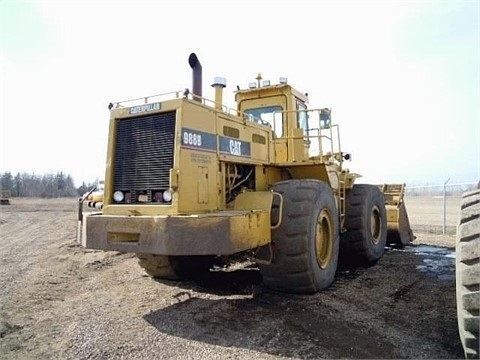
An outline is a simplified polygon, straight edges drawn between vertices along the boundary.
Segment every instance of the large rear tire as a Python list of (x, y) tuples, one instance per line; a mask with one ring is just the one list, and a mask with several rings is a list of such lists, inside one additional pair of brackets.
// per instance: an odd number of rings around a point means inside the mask
[(194, 279), (202, 276), (208, 273), (215, 263), (215, 256), (169, 256), (141, 253), (140, 252), (137, 256), (139, 260), (139, 264), (145, 271), (149, 275), (154, 278), (171, 280)]
[(180, 277), (176, 272), (173, 267), (169, 257), (167, 256), (151, 254), (143, 253), (138, 253), (137, 256), (139, 264), (144, 270), (147, 274), (154, 278), (173, 280), (178, 280)]
[(480, 299), (480, 189), (462, 194), (462, 198), (459, 223), (457, 227), (456, 242), (456, 284), (457, 314), (459, 333), (465, 354), (465, 358), (470, 359), (479, 359)]
[(330, 286), (334, 279), (337, 267), (339, 244), (339, 235), (338, 214), (332, 190), (326, 183), (316, 180), (287, 180), (275, 184), (273, 190), (281, 194), (283, 198), (282, 218), (280, 226), (272, 230), (272, 244), (273, 258), (272, 263), (267, 265), (259, 264), (264, 284), (273, 290), (291, 293), (314, 293)]
[(171, 256), (169, 257), (172, 267), (177, 275), (182, 279), (197, 279), (202, 277), (209, 273), (211, 268), (217, 263), (215, 256), (211, 255), (206, 255), (204, 256)]
[(387, 237), (387, 222), (385, 202), (383, 194), (377, 186), (366, 184), (355, 184), (351, 190), (347, 192), (346, 203), (346, 210), (345, 227), (347, 231), (341, 235), (340, 255), (342, 260), (356, 264), (369, 265), (378, 261), (384, 254)]

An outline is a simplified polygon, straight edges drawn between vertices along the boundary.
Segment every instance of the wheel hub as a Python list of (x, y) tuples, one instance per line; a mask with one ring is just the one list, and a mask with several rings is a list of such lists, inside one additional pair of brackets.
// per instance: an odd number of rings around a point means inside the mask
[(379, 207), (375, 206), (372, 208), (370, 225), (371, 229), (372, 240), (374, 244), (378, 244), (380, 242), (381, 236), (381, 219)]
[(317, 221), (316, 230), (316, 258), (319, 265), (322, 269), (327, 267), (331, 261), (333, 256), (333, 252), (334, 232), (332, 219), (330, 214), (327, 209), (323, 209), (320, 213)]

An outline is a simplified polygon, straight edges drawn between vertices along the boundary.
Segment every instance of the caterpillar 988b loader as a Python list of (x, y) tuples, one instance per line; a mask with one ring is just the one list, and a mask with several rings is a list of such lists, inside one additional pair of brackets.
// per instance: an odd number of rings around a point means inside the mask
[[(331, 123), (331, 109), (309, 109), (307, 96), (290, 86), (284, 77), (275, 86), (259, 77), (249, 87), (235, 92), (236, 110), (223, 105), (224, 78), (214, 79), (215, 97), (213, 102), (202, 97), (202, 66), (193, 52), (188, 59), (193, 75), (192, 89), (109, 105), (110, 119), (103, 206), (102, 211), (81, 216), (81, 243), (88, 248), (137, 253), (140, 266), (151, 276), (166, 279), (184, 278), (206, 271), (217, 263), (224, 265), (230, 260), (248, 259), (258, 265), (265, 285), (280, 292), (313, 293), (330, 286), (334, 278), (340, 253), (348, 261), (359, 263), (373, 263), (383, 256), (387, 240), (388, 224), (386, 202), (380, 185), (354, 184), (359, 175), (351, 172), (343, 166), (349, 155), (341, 151), (338, 125)], [(394, 233), (402, 234), (400, 243), (407, 244), (413, 239), (407, 218)], [(392, 209), (393, 215), (401, 207), (397, 204)]]

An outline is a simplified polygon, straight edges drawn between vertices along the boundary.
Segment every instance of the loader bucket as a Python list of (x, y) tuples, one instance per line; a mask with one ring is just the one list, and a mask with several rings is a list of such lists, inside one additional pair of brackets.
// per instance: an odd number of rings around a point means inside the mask
[(410, 226), (409, 220), (404, 201), (404, 196), (405, 184), (384, 184), (379, 186), (384, 195), (387, 214), (387, 244), (394, 244), (403, 246), (408, 245), (415, 239), (415, 237)]

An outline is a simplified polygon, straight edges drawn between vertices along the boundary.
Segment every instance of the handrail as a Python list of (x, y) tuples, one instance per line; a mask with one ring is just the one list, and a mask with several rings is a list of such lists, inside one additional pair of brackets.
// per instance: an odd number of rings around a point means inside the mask
[[(338, 124), (331, 124), (327, 127), (322, 128), (321, 124), (320, 113), (322, 109), (318, 108), (313, 109), (292, 110), (280, 112), (285, 114), (294, 113), (307, 113), (308, 125), (307, 134), (301, 137), (318, 147), (318, 153), (311, 153), (310, 156), (313, 157), (329, 155), (334, 156), (335, 153), (341, 153), (340, 133)], [(282, 136), (281, 139), (299, 139), (300, 137), (288, 136)], [(310, 115), (311, 113), (316, 114), (315, 117)], [(328, 143), (324, 144), (324, 139)], [(314, 132), (314, 134), (310, 134), (310, 132)], [(311, 148), (310, 150), (316, 150)], [(339, 159), (340, 163), (341, 159)]]
[[(137, 102), (143, 101), (141, 104), (147, 104), (161, 100), (160, 98), (166, 98), (163, 100), (178, 99), (181, 97), (184, 99), (190, 99), (197, 102), (215, 109), (217, 105), (215, 101), (192, 93), (187, 89), (183, 90), (180, 90), (143, 97), (119, 101), (113, 103), (115, 108), (132, 107), (132, 106), (141, 105)], [(221, 106), (221, 110), (229, 115), (240, 118), (244, 121), (252, 121), (268, 127), (268, 123), (249, 114), (240, 111), (222, 104)]]
[[(310, 143), (310, 145), (317, 145), (319, 149), (310, 148), (310, 157), (334, 156), (337, 153), (341, 153), (339, 126), (338, 124), (331, 124), (327, 127), (322, 127), (320, 116), (322, 109), (317, 108), (313, 109), (287, 110), (275, 113), (285, 114), (285, 116), (291, 113), (306, 113), (306, 117), (309, 125), (306, 134), (301, 137)], [(246, 113), (226, 106), (222, 104), (219, 110), (215, 101), (192, 93), (188, 89), (180, 90), (143, 97), (119, 101), (114, 103), (115, 108), (129, 107), (142, 104), (146, 104), (163, 100), (176, 99), (182, 98), (188, 100), (195, 101), (201, 104), (235, 117), (245, 122), (250, 121), (260, 125), (272, 128), (275, 134), (275, 121), (269, 122)], [(273, 142), (280, 139), (287, 140), (301, 138), (297, 136), (284, 136), (273, 139)], [(343, 159), (336, 159), (341, 162)], [(327, 144), (327, 149), (324, 148)], [(314, 132), (314, 134), (309, 133)]]
[(143, 104), (147, 104), (154, 101), (151, 101), (152, 98), (165, 97), (169, 96), (169, 98), (173, 97), (170, 95), (175, 95), (174, 98), (179, 98), (181, 93), (182, 93), (186, 92), (183, 90), (180, 90), (176, 91), (158, 94), (145, 97), (130, 99), (119, 101), (113, 103), (115, 108), (136, 106), (135, 105), (135, 104), (130, 105), (126, 105), (126, 103), (134, 102), (139, 101), (143, 101)]

